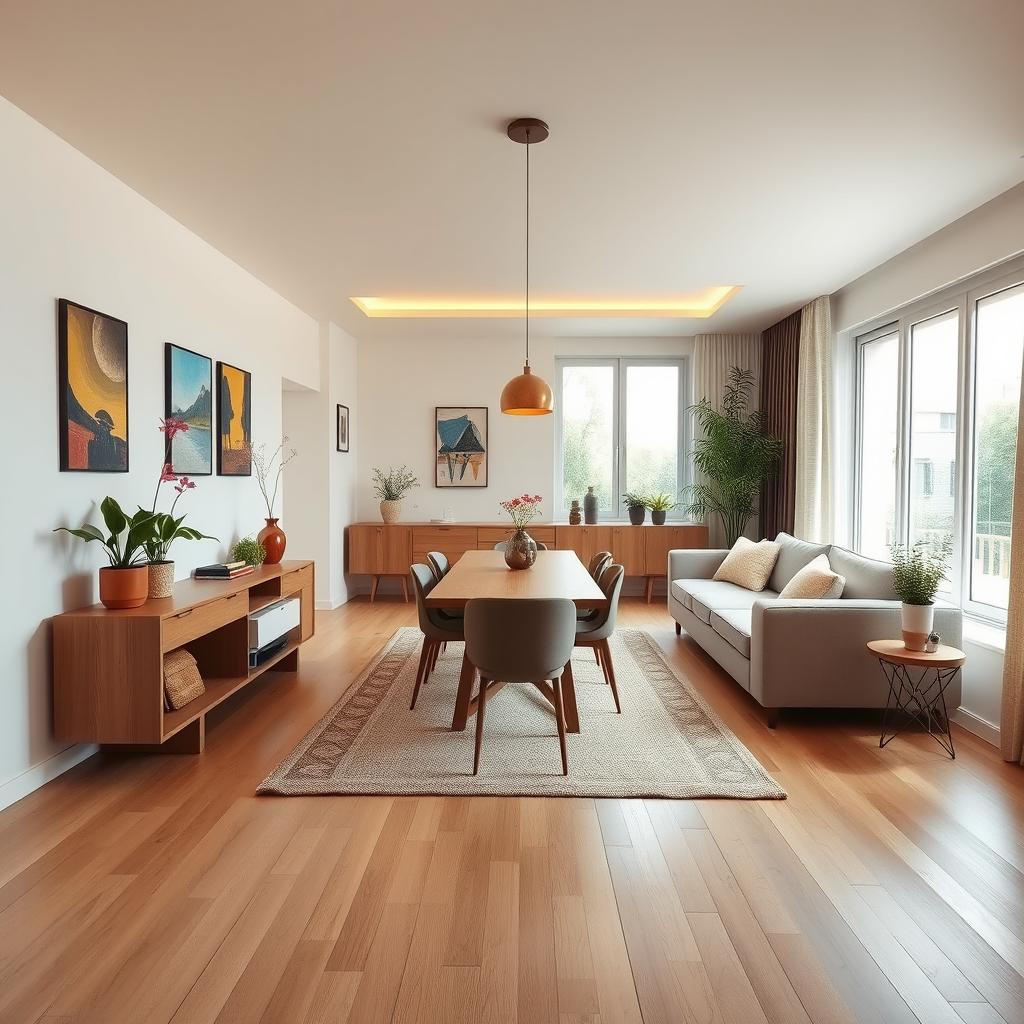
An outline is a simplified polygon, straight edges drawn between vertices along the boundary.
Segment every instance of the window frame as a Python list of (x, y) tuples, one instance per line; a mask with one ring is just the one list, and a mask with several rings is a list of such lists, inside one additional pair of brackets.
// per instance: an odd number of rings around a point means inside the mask
[(866, 345), (897, 332), (898, 336), (897, 382), (896, 517), (898, 541), (905, 544), (909, 535), (910, 497), (914, 457), (911, 447), (912, 328), (917, 324), (947, 312), (958, 312), (958, 368), (955, 440), (956, 462), (954, 505), (954, 546), (950, 568), (950, 589), (941, 593), (943, 598), (959, 605), (968, 617), (1003, 628), (1007, 620), (1006, 610), (971, 599), (972, 548), (974, 507), (975, 381), (977, 346), (977, 302), (1024, 283), (1024, 257), (1019, 256), (868, 322), (852, 333), (854, 349), (853, 394), (854, 424), (854, 482), (850, 492), (850, 513), (854, 546), (859, 548), (861, 539), (863, 432), (863, 351)]
[[(612, 481), (612, 494), (622, 496), (626, 478), (627, 426), (627, 383), (628, 369), (633, 366), (653, 366), (676, 367), (679, 375), (678, 401), (679, 405), (677, 447), (677, 480), (680, 489), (675, 499), (681, 501), (686, 487), (692, 480), (692, 417), (686, 413), (691, 404), (690, 356), (609, 356), (605, 357), (555, 356), (555, 474), (554, 489), (558, 514), (568, 516), (569, 500), (564, 492), (563, 405), (563, 368), (575, 366), (597, 366), (613, 368), (612, 446), (613, 450)], [(604, 513), (604, 522), (628, 522), (620, 501), (615, 511)], [(667, 512), (667, 522), (687, 522), (681, 506)]]

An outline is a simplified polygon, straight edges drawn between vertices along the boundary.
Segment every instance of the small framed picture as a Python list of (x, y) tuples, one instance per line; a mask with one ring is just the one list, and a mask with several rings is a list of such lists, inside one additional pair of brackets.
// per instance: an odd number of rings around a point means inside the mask
[(339, 452), (349, 452), (350, 448), (350, 426), (349, 419), (350, 415), (348, 406), (337, 404), (337, 411), (336, 436), (336, 450)]

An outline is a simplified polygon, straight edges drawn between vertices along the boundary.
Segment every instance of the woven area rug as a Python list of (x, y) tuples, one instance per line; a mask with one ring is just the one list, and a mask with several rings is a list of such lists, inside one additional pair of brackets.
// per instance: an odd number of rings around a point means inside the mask
[(472, 776), (475, 716), (464, 733), (453, 733), (450, 728), (464, 645), (451, 643), (422, 689), (414, 712), (409, 709), (422, 636), (417, 628), (400, 628), (338, 702), (258, 788), (260, 794), (472, 795), (780, 799), (787, 795), (693, 689), (674, 672), (651, 637), (641, 630), (619, 630), (610, 641), (623, 713), (616, 715), (611, 693), (590, 649), (577, 649), (572, 662), (582, 732), (568, 735), (569, 776), (562, 776), (554, 716), (542, 693), (528, 684), (506, 686), (487, 703), (480, 774)]

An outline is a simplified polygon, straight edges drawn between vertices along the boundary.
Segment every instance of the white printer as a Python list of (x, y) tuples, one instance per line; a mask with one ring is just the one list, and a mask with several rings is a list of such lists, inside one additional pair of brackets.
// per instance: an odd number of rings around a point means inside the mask
[(287, 644), (289, 632), (300, 624), (300, 598), (296, 595), (282, 599), (249, 615), (249, 662), (251, 667), (255, 667), (268, 657)]

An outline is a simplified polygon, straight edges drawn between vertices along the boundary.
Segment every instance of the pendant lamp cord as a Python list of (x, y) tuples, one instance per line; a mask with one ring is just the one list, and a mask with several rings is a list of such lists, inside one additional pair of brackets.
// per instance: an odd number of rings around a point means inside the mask
[(530, 217), (530, 165), (529, 160), (530, 132), (527, 128), (526, 133), (526, 238), (525, 246), (526, 252), (526, 285), (525, 292), (526, 298), (525, 302), (526, 324), (526, 366), (529, 367), (530, 319)]

